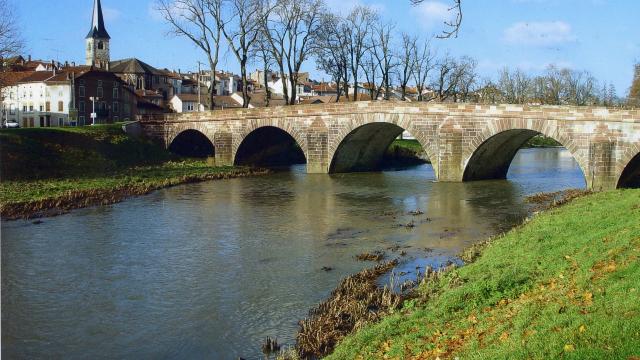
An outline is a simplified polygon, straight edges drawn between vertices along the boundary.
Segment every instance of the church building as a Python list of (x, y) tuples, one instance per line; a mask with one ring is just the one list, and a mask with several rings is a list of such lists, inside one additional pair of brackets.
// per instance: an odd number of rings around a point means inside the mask
[(110, 37), (105, 27), (102, 9), (100, 0), (94, 0), (91, 28), (86, 38), (86, 65), (105, 70), (109, 70), (110, 56)]

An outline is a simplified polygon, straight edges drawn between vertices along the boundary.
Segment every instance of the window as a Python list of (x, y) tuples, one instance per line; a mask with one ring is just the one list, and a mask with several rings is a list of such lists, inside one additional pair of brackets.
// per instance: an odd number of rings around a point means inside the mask
[(113, 90), (113, 99), (118, 99), (119, 95), (119, 89), (116, 87), (114, 87)]
[(63, 127), (64, 125), (64, 120), (61, 116), (58, 120), (58, 126)]
[(102, 98), (103, 96), (103, 89), (100, 85), (97, 89), (97, 97)]
[(34, 108), (33, 104), (30, 104), (29, 107), (29, 112), (33, 112), (34, 110)]
[(27, 105), (23, 105), (23, 112), (27, 112), (28, 110), (28, 109)]
[(116, 113), (116, 115), (119, 111), (119, 104), (116, 100), (116, 102), (113, 102), (113, 108), (112, 106), (113, 113)]
[(14, 104), (10, 104), (9, 111), (10, 115), (15, 115), (16, 111), (15, 106)]
[(59, 101), (58, 104), (58, 112), (63, 112), (64, 110), (64, 105), (63, 101)]
[(118, 116), (114, 116), (113, 119), (114, 122), (118, 122), (119, 121), (119, 117)]
[(98, 87), (102, 87), (103, 83), (102, 79), (101, 81), (100, 79), (98, 82)]
[(48, 100), (45, 104), (45, 108), (46, 110), (44, 111), (49, 112), (51, 111), (51, 104)]
[(84, 86), (80, 86), (79, 89), (79, 97), (85, 97), (85, 88)]
[(107, 106), (106, 101), (105, 103), (104, 101), (100, 103), (100, 109), (103, 111), (107, 110)]
[(84, 126), (85, 124), (85, 116), (79, 116), (79, 124), (80, 126)]
[(124, 114), (130, 114), (130, 105), (127, 103), (125, 103), (123, 108)]
[(101, 41), (99, 41), (98, 44), (98, 48), (99, 50), (103, 50), (104, 48), (104, 43)]
[(43, 105), (39, 105), (39, 110), (40, 112), (44, 112), (44, 106)]
[(79, 102), (79, 112), (84, 113), (85, 111), (85, 105), (84, 101), (80, 101), (82, 102)]
[(79, 84), (81, 85), (85, 85), (85, 83), (84, 79), (80, 79), (82, 80), (79, 80)]

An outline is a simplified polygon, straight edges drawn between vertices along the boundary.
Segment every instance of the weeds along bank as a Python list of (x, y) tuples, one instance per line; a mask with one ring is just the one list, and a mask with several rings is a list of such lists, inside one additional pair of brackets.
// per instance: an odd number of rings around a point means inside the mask
[(178, 158), (159, 146), (147, 140), (130, 137), (122, 131), (121, 126), (117, 125), (70, 128), (41, 128), (0, 130), (0, 212), (4, 220), (52, 215), (80, 207), (111, 204), (131, 196), (142, 195), (161, 188), (191, 182), (264, 174), (265, 170), (231, 167), (212, 167), (204, 160)]
[(328, 359), (412, 359), (454, 358), (475, 359), (502, 358), (614, 358), (627, 359), (640, 357), (640, 190), (620, 190), (589, 195), (538, 215), (526, 224), (489, 243), (472, 263), (432, 278), (420, 285), (415, 296), (376, 324), (366, 326), (340, 342)]

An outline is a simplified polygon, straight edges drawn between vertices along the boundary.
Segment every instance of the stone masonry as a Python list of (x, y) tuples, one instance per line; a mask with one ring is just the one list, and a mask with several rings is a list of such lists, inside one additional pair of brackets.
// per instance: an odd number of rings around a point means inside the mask
[(177, 136), (186, 130), (198, 130), (214, 144), (216, 164), (231, 165), (235, 163), (235, 156), (247, 135), (263, 127), (276, 127), (287, 133), (297, 141), (307, 159), (307, 172), (312, 173), (330, 173), (374, 169), (388, 145), (404, 130), (408, 131), (420, 142), (433, 165), (438, 180), (454, 182), (506, 177), (506, 171), (517, 150), (531, 137), (540, 134), (554, 138), (570, 151), (583, 172), (589, 189), (600, 190), (616, 188), (622, 173), (640, 169), (625, 169), (640, 152), (640, 110), (628, 110), (587, 107), (552, 106), (490, 105), (382, 102), (351, 102), (343, 103), (250, 109), (231, 109), (221, 111), (138, 117), (144, 134), (168, 147)]

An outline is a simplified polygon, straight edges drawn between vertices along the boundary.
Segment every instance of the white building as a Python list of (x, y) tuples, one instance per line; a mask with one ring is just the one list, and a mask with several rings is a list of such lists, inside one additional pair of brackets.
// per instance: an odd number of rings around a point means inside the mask
[[(310, 97), (314, 95), (313, 90), (311, 85), (306, 85), (300, 82), (296, 85), (296, 102), (300, 101), (302, 96), (304, 98)], [(284, 78), (279, 78), (268, 82), (268, 86), (272, 94), (280, 96), (284, 96), (284, 86), (283, 81), (288, 81)], [(289, 98), (293, 97), (293, 92), (291, 86), (290, 88), (290, 83), (287, 83), (287, 90)]]
[[(177, 94), (172, 97), (170, 101), (170, 106), (175, 112), (179, 113), (198, 112), (198, 103), (199, 103), (197, 94), (184, 94)], [(201, 97), (200, 111), (204, 111), (206, 107), (202, 104), (207, 100), (204, 97)]]
[(70, 108), (72, 108), (72, 85), (67, 73), (56, 74), (55, 72), (38, 71), (34, 72), (14, 74), (14, 81), (2, 89), (2, 120), (15, 120), (23, 127), (43, 127), (77, 125), (69, 120)]

